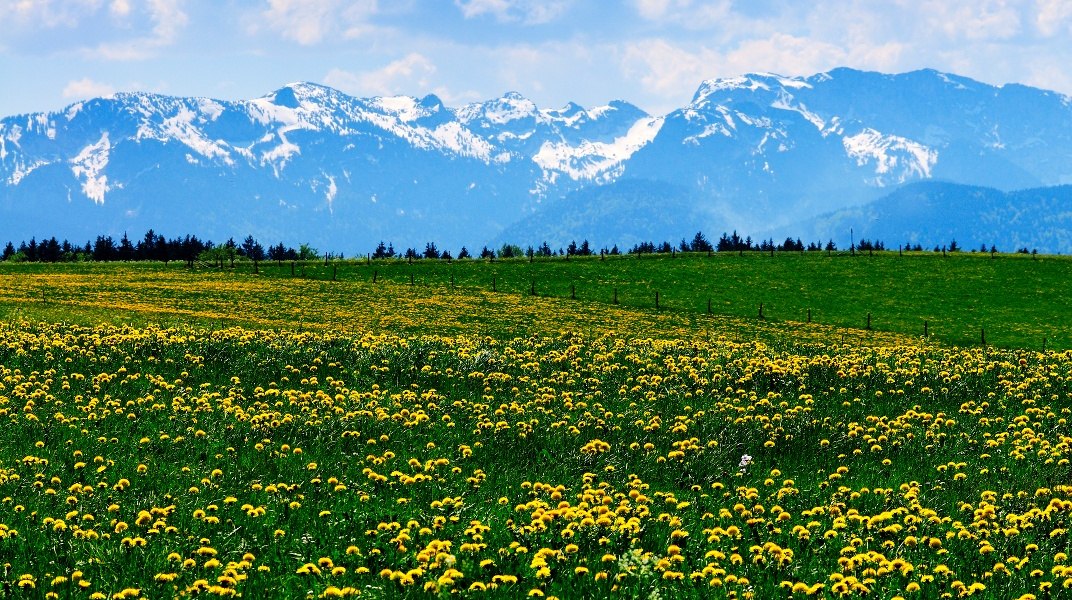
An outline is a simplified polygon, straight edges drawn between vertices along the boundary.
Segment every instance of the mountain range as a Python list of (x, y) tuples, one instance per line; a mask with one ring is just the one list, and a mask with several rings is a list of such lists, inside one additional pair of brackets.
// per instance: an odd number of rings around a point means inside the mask
[(101, 234), (137, 236), (150, 228), (170, 236), (191, 233), (217, 241), (252, 234), (263, 242), (309, 243), (324, 250), (362, 254), (384, 239), (399, 248), (434, 242), (444, 248), (505, 243), (560, 246), (585, 238), (602, 245), (681, 239), (701, 230), (713, 235), (737, 229), (754, 237), (815, 236), (847, 244), (849, 228), (930, 246), (955, 238), (965, 247), (982, 244), (1023, 245), (1053, 252), (1072, 252), (1067, 218), (1072, 180), (1072, 97), (1017, 84), (997, 86), (931, 70), (889, 75), (841, 68), (807, 77), (754, 74), (703, 81), (688, 104), (658, 117), (620, 99), (598, 107), (541, 108), (518, 93), (451, 108), (434, 95), (360, 98), (312, 83), (293, 83), (257, 99), (233, 101), (126, 92), (76, 103), (58, 111), (10, 116), (0, 120), (0, 241), (53, 235), (81, 242)]

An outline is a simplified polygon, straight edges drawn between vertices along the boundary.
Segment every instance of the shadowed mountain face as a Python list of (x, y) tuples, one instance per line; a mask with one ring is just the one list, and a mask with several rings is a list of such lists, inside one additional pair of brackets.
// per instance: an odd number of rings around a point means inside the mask
[(809, 239), (844, 239), (852, 227), (856, 239), (882, 240), (888, 249), (919, 244), (926, 250), (949, 245), (954, 241), (965, 251), (993, 247), (1002, 252), (1012, 252), (1024, 248), (1046, 252), (1072, 253), (1072, 186), (1058, 186), (1006, 192), (997, 189), (940, 182), (924, 182), (904, 186), (887, 196), (862, 206), (845, 209), (817, 217), (799, 227), (798, 231)]
[[(689, 236), (697, 230), (804, 233), (825, 215), (865, 205), (909, 183), (934, 180), (1006, 190), (1072, 183), (1072, 100), (1059, 94), (1018, 85), (996, 87), (930, 70), (893, 75), (839, 69), (802, 79), (763, 74), (704, 81), (688, 106), (655, 117), (624, 101), (587, 109), (571, 103), (560, 109), (541, 109), (517, 93), (457, 108), (446, 107), (437, 97), (356, 98), (313, 83), (291, 84), (254, 101), (226, 101), (132, 93), (80, 102), (58, 112), (13, 116), (0, 120), (0, 241), (50, 235), (82, 241), (100, 234), (137, 235), (150, 228), (168, 235), (191, 233), (217, 240), (251, 234), (268, 243), (283, 240), (349, 253), (366, 251), (382, 238), (402, 248), (432, 242), (451, 248), (498, 240), (558, 246), (580, 238), (604, 245)], [(908, 221), (921, 235), (932, 230)]]

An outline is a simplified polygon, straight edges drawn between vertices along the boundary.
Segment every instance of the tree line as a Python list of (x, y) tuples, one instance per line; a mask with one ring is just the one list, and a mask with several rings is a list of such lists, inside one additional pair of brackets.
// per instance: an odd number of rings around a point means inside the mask
[(84, 244), (73, 244), (66, 239), (61, 242), (54, 236), (38, 241), (35, 237), (16, 246), (9, 240), (0, 254), (0, 260), (17, 262), (156, 261), (160, 262), (183, 261), (191, 265), (196, 261), (210, 262), (222, 264), (228, 261), (233, 264), (239, 257), (257, 261), (268, 260), (312, 260), (320, 258), (318, 250), (303, 243), (297, 250), (282, 243), (265, 249), (252, 235), (239, 244), (232, 238), (221, 244), (199, 238), (195, 235), (187, 235), (168, 239), (151, 229), (136, 242), (131, 240), (125, 232), (118, 242), (110, 236), (102, 235)]
[[(306, 243), (294, 248), (281, 242), (265, 247), (250, 234), (240, 244), (231, 238), (220, 244), (191, 235), (167, 238), (151, 229), (135, 242), (124, 233), (118, 242), (110, 236), (102, 235), (80, 246), (52, 236), (39, 242), (35, 237), (18, 245), (8, 241), (0, 255), (0, 260), (16, 262), (145, 261), (185, 261), (189, 267), (199, 261), (221, 266), (243, 259), (253, 261), (304, 261), (345, 257), (341, 254), (323, 254)], [(464, 246), (454, 255), (448, 250), (442, 250), (433, 242), (428, 242), (422, 251), (412, 247), (398, 252), (391, 243), (382, 241), (365, 256), (375, 259), (433, 259), (444, 260), (480, 258), (489, 260), (528, 257), (564, 257), (623, 254), (617, 245), (595, 249), (587, 239), (579, 243), (572, 241), (566, 247), (552, 248), (546, 241), (537, 246), (522, 247), (507, 242), (497, 249), (485, 246), (475, 255)], [(833, 252), (839, 249), (833, 240), (804, 243), (800, 238), (787, 237), (784, 241), (776, 242), (773, 238), (756, 242), (749, 236), (742, 237), (735, 231), (723, 234), (713, 243), (699, 230), (691, 239), (682, 238), (676, 245), (666, 241), (657, 244), (651, 241), (638, 243), (623, 253), (633, 255), (685, 252)], [(850, 245), (849, 252), (870, 252), (887, 250), (886, 244), (879, 240), (862, 239)], [(948, 244), (934, 246), (933, 252), (958, 252), (962, 250), (955, 239)], [(907, 243), (898, 246), (898, 251), (925, 251), (919, 243)], [(982, 244), (978, 251), (993, 254), (999, 250), (993, 245)], [(1027, 247), (1016, 251), (1028, 254)]]

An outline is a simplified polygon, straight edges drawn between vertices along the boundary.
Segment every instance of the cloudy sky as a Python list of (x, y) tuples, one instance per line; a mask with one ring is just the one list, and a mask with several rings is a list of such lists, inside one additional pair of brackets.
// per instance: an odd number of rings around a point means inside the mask
[(436, 93), (452, 106), (518, 91), (542, 107), (557, 108), (572, 100), (591, 107), (621, 97), (657, 114), (687, 103), (702, 79), (759, 71), (803, 76), (843, 66), (894, 73), (929, 67), (997, 84), (1019, 82), (1072, 94), (1072, 2), (1066, 0), (475, 0), (0, 0), (0, 115), (57, 109), (82, 98), (132, 90), (233, 99), (259, 97), (289, 82), (304, 80), (327, 84), (357, 96)]

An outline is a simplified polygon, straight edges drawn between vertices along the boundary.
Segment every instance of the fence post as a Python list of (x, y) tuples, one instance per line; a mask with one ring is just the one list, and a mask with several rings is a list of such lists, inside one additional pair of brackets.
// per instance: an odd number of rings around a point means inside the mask
[(618, 292), (617, 288), (614, 288), (613, 297), (613, 304), (617, 305), (619, 303), (618, 298)]
[(759, 303), (758, 318), (760, 319), (764, 319), (763, 308), (764, 307), (763, 303)]
[(811, 315), (811, 308), (807, 309), (807, 323), (811, 323), (812, 316)]
[(655, 308), (659, 310), (660, 305), (659, 298), (660, 298), (659, 293), (657, 290), (655, 293)]
[(496, 278), (497, 277), (493, 276), (493, 282), (492, 280), (493, 286), (493, 292), (497, 292), (497, 283)]
[(926, 319), (924, 322), (924, 338), (928, 337), (929, 333), (928, 329), (929, 327), (929, 323)]
[(576, 299), (575, 289), (575, 285), (571, 285), (571, 299)]
[(708, 298), (707, 303), (707, 312), (709, 315), (712, 314), (712, 302), (710, 298)]
[(871, 313), (867, 313), (867, 323), (866, 328), (867, 330), (871, 330)]

